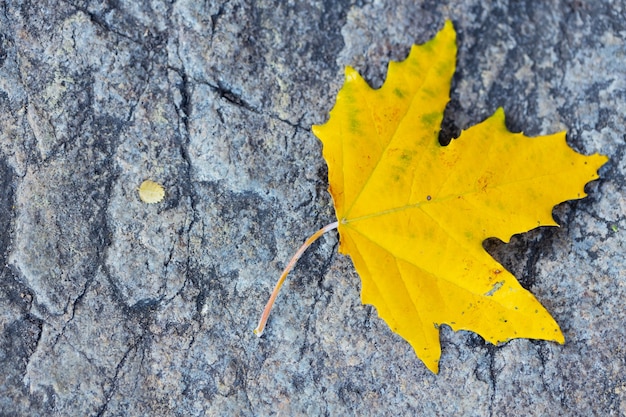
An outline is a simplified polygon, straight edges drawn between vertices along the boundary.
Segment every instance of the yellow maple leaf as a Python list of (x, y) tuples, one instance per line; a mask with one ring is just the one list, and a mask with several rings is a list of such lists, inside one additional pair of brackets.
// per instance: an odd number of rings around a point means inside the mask
[(456, 36), (449, 20), (435, 38), (421, 46), (414, 46), (405, 62), (390, 62), (387, 79), (379, 90), (372, 90), (354, 69), (347, 67), (345, 81), (326, 124), (313, 127), (313, 133), (323, 142), (323, 154), (328, 164), (329, 190), (333, 198), (338, 222), (319, 231), (316, 236), (336, 226), (340, 236), (340, 252), (350, 256), (362, 281), (362, 303), (373, 305), (391, 328), (411, 344), (416, 354), (432, 372), (437, 372), (440, 355), (439, 326), (445, 324), (456, 330), (471, 330), (495, 345), (514, 338), (530, 338), (565, 342), (559, 326), (537, 299), (520, 285), (514, 276), (488, 254), (481, 245), (486, 238), (496, 237), (507, 243), (511, 236), (540, 226), (557, 225), (550, 212), (557, 203), (585, 197), (584, 184), (598, 177), (597, 171), (608, 159), (602, 155), (582, 156), (566, 146), (565, 132), (533, 138), (507, 131), (502, 108), (483, 122), (464, 131), (447, 146), (439, 145), (438, 136), (455, 68)]

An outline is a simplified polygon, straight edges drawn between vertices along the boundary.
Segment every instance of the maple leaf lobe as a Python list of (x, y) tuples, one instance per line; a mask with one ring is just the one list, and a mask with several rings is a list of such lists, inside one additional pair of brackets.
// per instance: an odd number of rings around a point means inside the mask
[(410, 343), (418, 356), (430, 370), (437, 373), (440, 355), (439, 328), (444, 323), (456, 330), (472, 330), (494, 344), (521, 337), (564, 342), (558, 325), (543, 306), (507, 271), (484, 250), (482, 242), (491, 236), (507, 242), (513, 234), (524, 232), (540, 225), (557, 225), (552, 216), (552, 207), (560, 202), (585, 197), (584, 184), (597, 177), (597, 170), (607, 159), (601, 155), (583, 156), (567, 147), (564, 132), (533, 138), (507, 131), (504, 121), (504, 111), (500, 108), (488, 119), (462, 132), (459, 138), (444, 147), (439, 144), (438, 136), (455, 68), (456, 36), (451, 22), (447, 21), (442, 30), (426, 44), (413, 46), (405, 62), (390, 62), (386, 81), (380, 89), (374, 91), (353, 68), (347, 67), (345, 81), (326, 124), (313, 127), (313, 133), (323, 142), (323, 153), (328, 165), (329, 185), (339, 223), (340, 252), (350, 256), (362, 281), (362, 303), (374, 305), (387, 324)]

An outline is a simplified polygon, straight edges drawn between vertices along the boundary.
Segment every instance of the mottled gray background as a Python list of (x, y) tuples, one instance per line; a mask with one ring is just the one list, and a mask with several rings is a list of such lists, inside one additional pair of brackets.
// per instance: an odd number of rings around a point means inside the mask
[[(339, 415), (614, 416), (626, 414), (625, 243), (626, 2), (573, 0), (361, 1), (164, 1), (5, 1), (0, 2), (0, 315), (0, 415), (61, 416)], [(504, 107), (510, 129), (536, 135), (567, 129), (569, 145), (586, 154), (601, 152), (611, 157), (599, 180), (587, 186), (588, 199), (562, 204), (553, 211), (562, 228), (543, 228), (514, 238), (509, 245), (490, 240), (485, 246), (531, 290), (562, 325), (566, 345), (518, 339), (496, 348), (472, 333), (442, 330), (441, 375), (432, 375), (415, 356), (410, 346), (386, 327), (372, 307), (360, 305), (360, 282), (348, 258), (337, 255), (337, 235), (326, 235), (302, 259), (281, 294), (265, 336), (258, 340), (251, 331), (282, 267), (306, 236), (334, 219), (320, 143), (310, 132), (310, 125), (325, 122), (343, 78), (343, 65), (352, 64), (376, 87), (383, 82), (388, 61), (404, 59), (411, 45), (432, 37), (449, 17), (458, 29), (458, 67), (442, 133), (443, 141)], [(167, 193), (165, 201), (151, 206), (140, 201), (136, 189), (145, 178), (163, 183)]]

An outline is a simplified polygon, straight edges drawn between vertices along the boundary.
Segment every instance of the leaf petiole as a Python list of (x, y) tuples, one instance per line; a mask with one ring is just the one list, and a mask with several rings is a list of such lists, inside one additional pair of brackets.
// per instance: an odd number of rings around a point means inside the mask
[(338, 227), (338, 222), (334, 222), (323, 227), (308, 238), (293, 256), (283, 271), (276, 284), (264, 309), (257, 327), (254, 332), (258, 337), (262, 336), (265, 327), (271, 310), (281, 288), (288, 274), (293, 268), (298, 260), (309, 246), (325, 233)]

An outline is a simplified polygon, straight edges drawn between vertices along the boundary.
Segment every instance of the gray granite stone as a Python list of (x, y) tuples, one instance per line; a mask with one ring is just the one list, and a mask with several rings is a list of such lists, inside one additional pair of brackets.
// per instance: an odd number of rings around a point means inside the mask
[[(623, 255), (626, 238), (626, 30), (624, 1), (358, 1), (103, 1), (7, 1), (0, 5), (0, 281), (0, 415), (64, 416), (177, 415), (462, 415), (469, 416), (626, 415), (626, 312), (626, 262)], [(567, 129), (569, 145), (586, 154), (598, 152), (611, 156), (584, 200), (564, 203), (553, 211), (561, 228), (545, 228), (515, 236), (509, 244), (490, 239), (484, 246), (532, 291), (561, 324), (566, 345), (521, 339), (493, 347), (474, 334), (442, 328), (441, 373), (433, 376), (415, 356), (410, 346), (379, 319), (374, 308), (360, 304), (360, 283), (349, 259), (337, 254), (337, 236), (331, 232), (309, 250), (288, 279), (262, 339), (251, 333), (281, 268), (306, 236), (334, 219), (320, 145), (309, 126), (325, 122), (343, 80), (343, 66), (354, 65), (374, 87), (382, 84), (389, 60), (403, 60), (411, 45), (431, 38), (449, 17), (456, 24), (459, 43), (458, 66), (440, 140), (446, 141), (504, 107), (510, 129), (536, 135)], [(137, 188), (147, 178), (165, 186), (165, 201), (149, 205), (138, 200)]]

